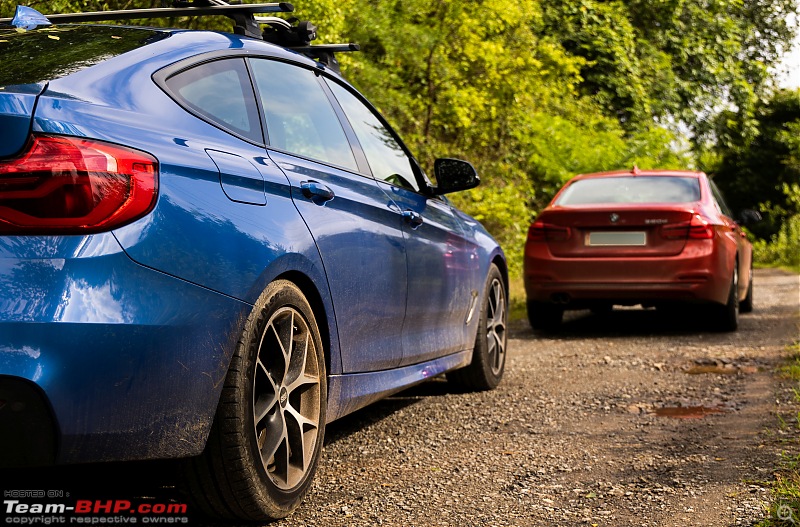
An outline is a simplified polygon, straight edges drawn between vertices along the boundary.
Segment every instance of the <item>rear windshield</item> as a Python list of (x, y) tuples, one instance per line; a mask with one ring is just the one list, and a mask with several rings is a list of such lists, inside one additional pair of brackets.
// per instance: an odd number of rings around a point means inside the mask
[(0, 87), (39, 83), (68, 75), (134, 49), (168, 36), (168, 32), (134, 28), (81, 25), (67, 25), (43, 28), (19, 33), (13, 28), (0, 27)]
[(564, 190), (557, 201), (556, 205), (573, 205), (615, 203), (682, 203), (700, 201), (700, 188), (699, 179), (695, 177), (665, 176), (625, 176), (619, 177), (596, 178), (577, 180)]

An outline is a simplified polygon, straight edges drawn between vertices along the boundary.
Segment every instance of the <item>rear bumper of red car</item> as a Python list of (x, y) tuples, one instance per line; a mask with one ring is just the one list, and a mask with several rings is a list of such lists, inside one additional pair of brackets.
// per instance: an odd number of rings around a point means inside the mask
[(593, 258), (561, 258), (553, 256), (545, 243), (528, 243), (525, 253), (524, 278), (527, 300), (562, 304), (568, 308), (599, 301), (626, 304), (670, 302), (710, 302), (724, 304), (727, 300), (731, 280), (734, 257), (709, 240), (699, 240), (688, 244), (680, 255), (664, 257), (617, 258), (613, 257)]

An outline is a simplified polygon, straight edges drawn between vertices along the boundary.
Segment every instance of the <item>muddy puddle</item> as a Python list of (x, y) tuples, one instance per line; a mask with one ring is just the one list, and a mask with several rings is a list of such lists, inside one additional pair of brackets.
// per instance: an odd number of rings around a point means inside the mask
[(722, 360), (697, 359), (691, 366), (684, 368), (684, 372), (691, 375), (706, 374), (733, 375), (743, 374), (744, 375), (758, 373), (758, 366), (738, 364), (730, 361)]
[(668, 417), (684, 419), (700, 419), (708, 415), (725, 413), (723, 412), (725, 411), (719, 408), (702, 406), (677, 406), (673, 407), (661, 407), (655, 409), (655, 415), (663, 417)]

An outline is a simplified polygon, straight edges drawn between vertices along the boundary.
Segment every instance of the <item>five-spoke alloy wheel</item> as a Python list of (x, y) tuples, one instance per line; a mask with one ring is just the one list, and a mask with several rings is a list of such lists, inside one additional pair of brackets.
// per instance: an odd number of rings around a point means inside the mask
[(261, 295), (248, 318), (230, 365), (211, 432), (203, 455), (189, 462), (190, 473), (187, 480), (194, 504), (207, 515), (228, 519), (252, 521), (267, 521), (285, 517), (295, 510), (308, 491), (321, 456), (326, 419), (327, 383), (323, 345), (313, 311), (300, 289), (289, 281), (279, 280), (270, 284)]
[(448, 380), (469, 390), (487, 390), (495, 388), (501, 380), (504, 372), (506, 358), (507, 340), (508, 295), (503, 277), (496, 265), (492, 264), (487, 277), (477, 334), (471, 363), (467, 367), (447, 373)]

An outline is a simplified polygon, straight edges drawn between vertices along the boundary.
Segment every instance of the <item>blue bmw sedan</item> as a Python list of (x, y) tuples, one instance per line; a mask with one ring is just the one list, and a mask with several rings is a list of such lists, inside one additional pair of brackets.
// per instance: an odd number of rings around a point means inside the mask
[[(463, 389), (484, 390), (495, 388), (503, 376), (506, 355), (507, 273), (503, 251), (478, 222), (454, 207), (444, 195), (477, 186), (479, 177), (469, 162), (437, 158), (430, 178), (378, 111), (337, 72), (335, 56), (322, 46), (309, 46), (315, 28), (271, 19), (263, 29), (253, 14), (292, 10), (289, 3), (214, 7), (235, 20), (233, 33), (77, 23), (54, 16), (0, 21), (0, 322), (0, 467), (177, 458), (191, 477), (193, 502), (206, 514), (224, 519), (262, 521), (286, 517), (302, 502), (319, 463), (326, 424), (404, 388), (442, 374)], [(74, 20), (107, 20), (108, 14)]]

